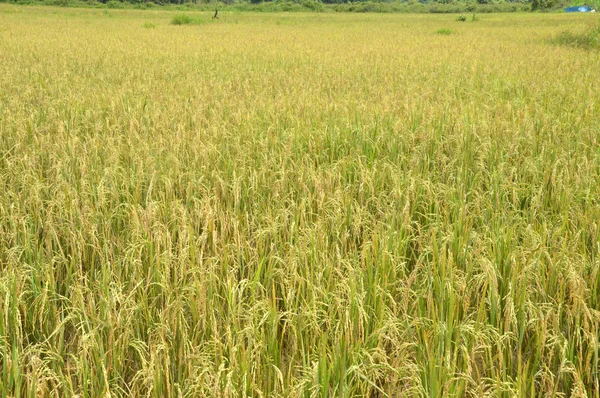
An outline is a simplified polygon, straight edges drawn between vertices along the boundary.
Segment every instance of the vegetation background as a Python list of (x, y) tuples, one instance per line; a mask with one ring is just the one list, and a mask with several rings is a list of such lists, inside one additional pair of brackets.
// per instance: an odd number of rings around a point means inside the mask
[(449, 15), (390, 15), (329, 13), (266, 14), (225, 11), (213, 22), (212, 13), (30, 7), (1, 4), (0, 9), (0, 396), (5, 397), (387, 396), (600, 397), (600, 92), (597, 18), (591, 15), (491, 14), (460, 21)]
[(364, 13), (368, 12), (385, 13), (484, 13), (534, 11), (562, 11), (565, 6), (590, 5), (595, 9), (599, 8), (600, 0), (0, 0), (7, 3), (20, 4), (102, 8), (119, 9), (133, 8), (138, 9), (150, 9), (158, 7), (168, 9), (205, 11), (217, 9), (235, 11), (274, 12), (355, 12)]

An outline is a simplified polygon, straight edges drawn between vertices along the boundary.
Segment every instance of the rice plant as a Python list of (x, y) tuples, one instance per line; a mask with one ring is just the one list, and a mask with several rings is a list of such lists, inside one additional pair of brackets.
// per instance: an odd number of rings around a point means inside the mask
[[(171, 24), (174, 15), (165, 11), (111, 10), (111, 18), (94, 9), (40, 8), (0, 4), (0, 396), (5, 397), (127, 397), (261, 397), (405, 397), (599, 397), (600, 287), (600, 58), (586, 50), (548, 43), (562, 31), (583, 28), (591, 16), (544, 14), (489, 15), (477, 24), (461, 24), (460, 35), (440, 36), (431, 33), (453, 20), (443, 15), (297, 14), (219, 13), (220, 22), (182, 28)], [(190, 14), (193, 20), (210, 21), (213, 12)]]

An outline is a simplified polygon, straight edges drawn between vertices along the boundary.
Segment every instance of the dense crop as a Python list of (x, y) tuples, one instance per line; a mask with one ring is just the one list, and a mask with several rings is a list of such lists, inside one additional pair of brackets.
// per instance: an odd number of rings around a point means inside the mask
[(1, 5), (0, 10), (0, 396), (312, 396), (599, 396), (600, 282), (600, 59), (597, 52), (552, 44), (548, 39), (591, 22), (587, 16), (547, 15), (485, 16), (475, 23), (455, 21), (456, 16), (223, 14), (213, 23), (209, 13), (190, 16), (203, 24), (174, 26), (169, 12), (32, 8)]

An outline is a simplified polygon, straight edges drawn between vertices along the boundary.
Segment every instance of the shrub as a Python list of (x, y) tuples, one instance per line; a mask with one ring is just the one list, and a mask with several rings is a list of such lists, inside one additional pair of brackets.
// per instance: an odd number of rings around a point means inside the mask
[(125, 5), (122, 3), (118, 1), (111, 0), (106, 3), (106, 6), (111, 9), (121, 9), (125, 8)]
[(436, 33), (440, 35), (449, 35), (453, 33), (452, 30), (444, 28), (440, 29), (436, 32)]
[(185, 14), (179, 14), (174, 16), (171, 22), (171, 24), (176, 25), (185, 25), (194, 23), (194, 19), (189, 16)]
[(457, 21), (459, 21), (463, 22), (467, 20), (467, 17), (465, 15), (461, 15), (457, 17)]
[(323, 4), (319, 3), (315, 1), (310, 0), (306, 0), (302, 2), (302, 6), (307, 9), (313, 11), (322, 11), (323, 9)]

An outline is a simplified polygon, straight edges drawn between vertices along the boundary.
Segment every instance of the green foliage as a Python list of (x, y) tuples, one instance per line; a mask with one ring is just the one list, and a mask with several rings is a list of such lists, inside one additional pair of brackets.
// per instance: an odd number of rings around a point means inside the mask
[(106, 7), (110, 8), (111, 9), (122, 9), (126, 8), (126, 4), (125, 4), (122, 2), (114, 0), (111, 0), (106, 3)]
[(567, 46), (589, 50), (596, 50), (600, 49), (600, 26), (590, 28), (586, 31), (578, 33), (574, 33), (566, 30), (550, 41), (559, 45)]
[(305, 0), (302, 2), (302, 6), (306, 9), (312, 11), (323, 11), (324, 7), (322, 3), (316, 1), (310, 0)]
[(157, 27), (157, 25), (155, 23), (145, 22), (143, 26), (145, 28), (152, 29)]
[(439, 35), (449, 35), (453, 33), (453, 31), (449, 29), (443, 28), (438, 30), (435, 32)]
[(465, 15), (461, 15), (457, 17), (457, 21), (459, 21), (463, 22), (467, 20), (467, 17)]
[(541, 11), (546, 11), (555, 7), (561, 7), (562, 3), (559, 2), (561, 1), (553, 0), (532, 0), (531, 3), (531, 10), (534, 11), (538, 10)]
[(421, 2), (413, 0), (406, 1), (400, 0), (381, 1), (321, 0), (277, 0), (273, 1), (255, 0), (222, 0), (216, 3), (208, 0), (193, 1), (171, 0), (155, 0), (144, 2), (133, 0), (108, 0), (103, 0), (99, 3), (93, 0), (87, 2), (79, 0), (0, 0), (0, 3), (7, 1), (22, 4), (33, 4), (38, 3), (52, 5), (58, 5), (67, 1), (70, 7), (97, 7), (101, 6), (119, 9), (123, 8), (146, 9), (158, 6), (170, 9), (183, 10), (193, 9), (211, 11), (216, 6), (223, 10), (231, 9), (239, 11), (280, 12), (321, 12), (326, 11), (363, 13), (367, 12), (380, 13), (428, 13), (504, 12), (528, 11), (532, 8), (529, 0), (521, 0), (514, 2), (500, 0), (482, 4), (470, 2), (447, 0), (430, 0)]
[(186, 14), (180, 14), (176, 15), (172, 18), (171, 23), (173, 25), (185, 25), (192, 24), (196, 23), (196, 20)]

